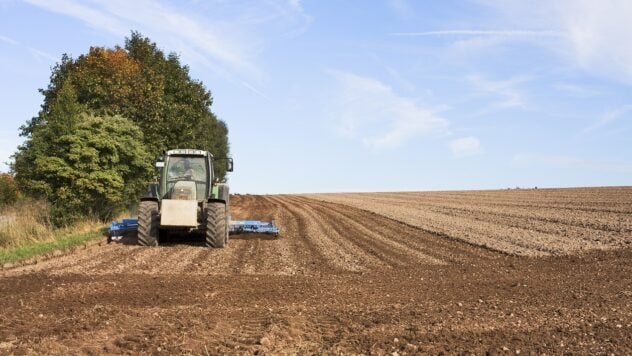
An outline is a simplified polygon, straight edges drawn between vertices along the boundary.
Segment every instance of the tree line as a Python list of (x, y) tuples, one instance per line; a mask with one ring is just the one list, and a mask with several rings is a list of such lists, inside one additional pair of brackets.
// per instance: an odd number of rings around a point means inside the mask
[[(137, 201), (153, 175), (153, 160), (168, 148), (191, 148), (208, 150), (216, 156), (225, 157), (229, 152), (227, 125), (210, 110), (213, 100), (211, 93), (202, 82), (191, 78), (188, 67), (180, 62), (179, 56), (174, 53), (165, 54), (153, 41), (133, 31), (123, 47), (117, 46), (113, 48), (91, 47), (87, 53), (74, 58), (65, 54), (53, 68), (48, 86), (40, 91), (44, 98), (39, 113), (20, 128), (20, 135), (26, 139), (14, 155), (11, 167), (19, 191), (24, 195), (50, 201), (51, 221), (57, 226), (67, 225), (87, 216), (108, 220), (125, 207)], [(215, 165), (216, 177), (224, 178), (226, 168), (222, 165)]]

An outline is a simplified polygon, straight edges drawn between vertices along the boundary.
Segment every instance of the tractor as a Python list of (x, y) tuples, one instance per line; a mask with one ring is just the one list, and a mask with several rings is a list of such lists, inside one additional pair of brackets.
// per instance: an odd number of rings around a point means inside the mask
[(159, 178), (151, 185), (147, 196), (141, 199), (138, 210), (137, 233), (139, 244), (145, 246), (155, 246), (159, 245), (160, 236), (172, 232), (203, 232), (205, 236), (206, 247), (221, 248), (228, 244), (229, 236), (230, 215), (229, 202), (229, 186), (214, 179), (213, 163), (220, 161), (226, 161), (226, 172), (233, 172), (233, 158), (216, 158), (208, 151), (193, 149), (174, 149), (165, 152), (156, 162), (156, 168), (159, 172)]

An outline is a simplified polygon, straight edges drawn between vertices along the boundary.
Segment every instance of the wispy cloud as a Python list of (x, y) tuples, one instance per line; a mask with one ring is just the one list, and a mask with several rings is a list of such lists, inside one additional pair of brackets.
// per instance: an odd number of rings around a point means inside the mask
[(492, 102), (475, 115), (481, 115), (502, 110), (514, 108), (522, 108), (526, 107), (526, 95), (519, 89), (519, 85), (532, 79), (525, 76), (514, 77), (506, 80), (492, 80), (477, 74), (466, 76), (467, 83), (468, 81), (479, 94), (493, 97)]
[(400, 32), (390, 34), (396, 36), (423, 37), (432, 36), (484, 36), (507, 37), (559, 37), (564, 35), (563, 33), (554, 31), (517, 30), (487, 30), (465, 29), (463, 30), (441, 30), (417, 32)]
[[(481, 23), (481, 27), (431, 30), (412, 32), (398, 32), (391, 35), (407, 37), (445, 37), (457, 49), (474, 51), (502, 46), (515, 41), (526, 41), (546, 49), (555, 54), (562, 60), (572, 64), (592, 74), (622, 82), (632, 85), (632, 43), (629, 39), (632, 28), (632, 2), (625, 0), (560, 0), (556, 1), (542, 0), (529, 1), (479, 0), (482, 6), (494, 11), (496, 21)], [(509, 29), (506, 24), (512, 24)]]
[[(277, 27), (283, 26), (283, 18), (299, 17), (303, 18), (300, 1), (276, 2), (266, 2), (269, 6), (258, 6), (245, 16), (234, 18), (230, 21), (223, 19), (212, 21), (198, 14), (181, 10), (169, 5), (154, 1), (144, 0), (133, 1), (117, 0), (92, 0), (88, 1), (70, 0), (24, 0), (43, 9), (78, 19), (90, 27), (120, 36), (128, 35), (133, 28), (154, 39), (159, 39), (160, 44), (181, 53), (186, 59), (198, 62), (220, 75), (257, 93), (262, 94), (251, 81), (259, 82), (264, 76), (255, 60), (264, 36), (257, 32), (267, 25), (273, 24)], [(293, 21), (291, 26), (298, 26)]]
[(0, 41), (10, 44), (15, 45), (19, 44), (18, 43), (17, 41), (11, 38), (4, 36), (0, 35)]
[(357, 75), (350, 73), (330, 70), (326, 72), (332, 76), (338, 81), (338, 89), (336, 93), (339, 99), (336, 115), (339, 122), (339, 129), (342, 134), (348, 137), (359, 140), (368, 147), (378, 149), (399, 147), (414, 138), (445, 131), (448, 125), (448, 121), (439, 115), (441, 110), (431, 109), (421, 106), (413, 99), (398, 95), (392, 88), (378, 80)]
[(542, 43), (556, 53), (569, 60), (581, 68), (591, 73), (632, 84), (632, 43), (629, 39), (632, 28), (632, 2), (625, 0), (603, 0), (599, 1), (583, 0), (562, 0), (556, 1), (540, 0), (527, 2), (498, 0), (485, 0), (482, 4), (495, 10), (499, 16), (499, 22), (508, 21), (529, 27), (547, 28), (552, 31), (562, 33), (560, 40), (554, 43)]
[(58, 59), (46, 52), (27, 45), (25, 45), (16, 40), (9, 37), (4, 36), (0, 35), (0, 42), (4, 42), (12, 45), (20, 47), (25, 50), (29, 52), (36, 60), (40, 60), (44, 59), (48, 62), (54, 62)]
[(628, 114), (632, 113), (632, 105), (624, 105), (620, 107), (612, 110), (609, 110), (604, 113), (592, 124), (581, 131), (581, 134), (586, 134), (592, 131), (596, 130), (612, 123), (622, 118), (631, 116)]
[(557, 83), (553, 85), (553, 88), (563, 93), (573, 97), (584, 98), (595, 97), (601, 95), (601, 91), (591, 87), (584, 85), (580, 85), (565, 83)]
[(449, 146), (455, 158), (461, 158), (473, 156), (481, 153), (482, 151), (481, 145), (479, 139), (471, 136), (457, 139), (450, 141)]

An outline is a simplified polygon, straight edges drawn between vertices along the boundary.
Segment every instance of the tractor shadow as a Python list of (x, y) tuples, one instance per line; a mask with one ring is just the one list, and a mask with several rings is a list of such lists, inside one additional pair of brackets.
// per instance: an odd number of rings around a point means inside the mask
[[(203, 234), (194, 232), (190, 233), (184, 233), (186, 232), (178, 233), (171, 232), (169, 233), (161, 232), (159, 239), (159, 246), (168, 247), (172, 247), (181, 245), (205, 247), (205, 238)], [(130, 246), (137, 246), (138, 244), (137, 232), (126, 232), (119, 240), (114, 240), (111, 242)]]
[(270, 234), (260, 233), (244, 233), (240, 234), (230, 235), (230, 240), (248, 240), (252, 241), (253, 240), (270, 241), (279, 239), (279, 236), (275, 236)]
[[(159, 246), (166, 247), (172, 247), (184, 245), (189, 246), (206, 247), (205, 242), (205, 237), (203, 233), (195, 232), (188, 233), (186, 232), (173, 232), (167, 233), (161, 232), (159, 239)], [(230, 234), (230, 240), (257, 241), (273, 241), (281, 238), (270, 234), (260, 233), (243, 233), (239, 234)], [(138, 246), (137, 232), (125, 232), (121, 238), (110, 243), (132, 246)]]
[(165, 247), (171, 247), (184, 245), (191, 246), (206, 247), (205, 243), (206, 243), (204, 234), (199, 232), (165, 232), (161, 231), (159, 239), (159, 245)]

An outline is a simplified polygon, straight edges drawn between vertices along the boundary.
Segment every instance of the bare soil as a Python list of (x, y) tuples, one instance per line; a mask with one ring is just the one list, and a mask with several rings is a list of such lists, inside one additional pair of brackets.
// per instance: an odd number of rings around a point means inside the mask
[(322, 194), (306, 195), (314, 199), (348, 205), (389, 217), (422, 229), (473, 244), (508, 253), (527, 256), (538, 256), (568, 254), (589, 250), (602, 249), (632, 248), (632, 187), (607, 187), (603, 188), (526, 189), (472, 191), (390, 193)]
[(246, 196), (235, 196), (232, 201), (232, 218), (275, 219), (282, 232), (278, 238), (266, 235), (238, 235), (223, 249), (205, 249), (201, 237), (173, 236), (156, 248), (137, 247), (131, 237), (121, 243), (105, 244), (105, 238), (70, 253), (0, 270), (0, 354), (81, 353), (192, 353), (196, 354), (245, 353), (316, 353), (369, 354), (461, 353), (632, 354), (632, 249), (625, 247), (577, 252), (558, 256), (530, 257), (514, 255), (443, 234), (435, 234), (389, 216), (345, 205), (298, 196)]

